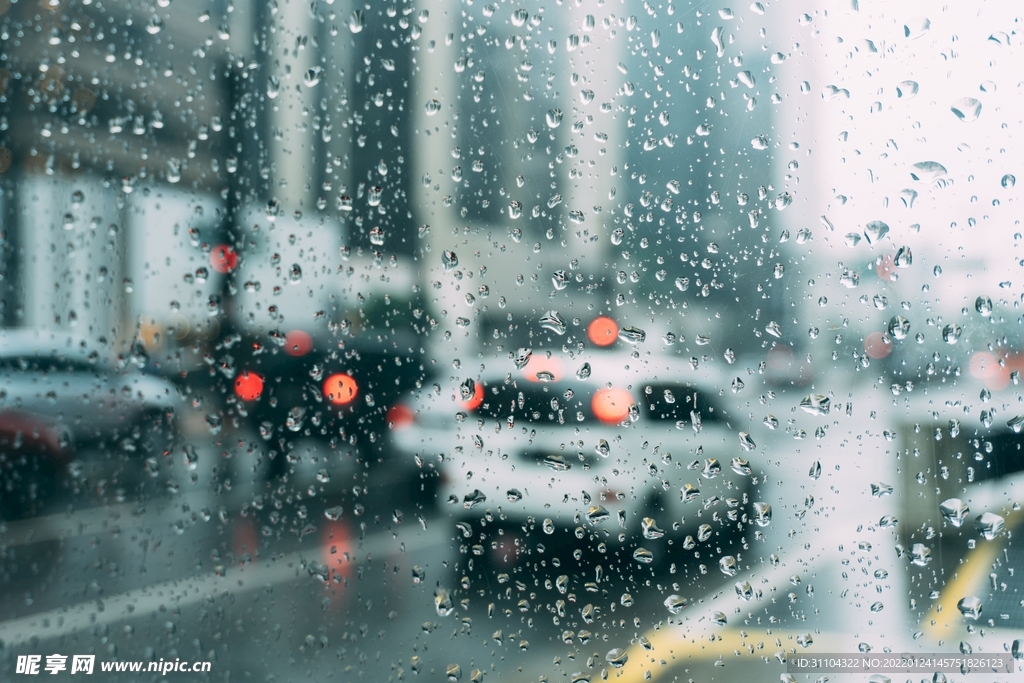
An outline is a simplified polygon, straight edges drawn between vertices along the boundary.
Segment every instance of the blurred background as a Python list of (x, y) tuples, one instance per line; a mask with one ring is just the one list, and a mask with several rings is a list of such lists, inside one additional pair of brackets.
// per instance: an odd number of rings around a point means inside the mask
[(13, 674), (19, 654), (94, 653), (100, 660), (212, 659), (212, 669), (193, 680), (281, 680), (303, 674), (340, 679), (467, 678), (732, 680), (742, 674), (786, 679), (786, 659), (798, 652), (1019, 652), (1020, 600), (1011, 530), (1019, 522), (1021, 318), (1019, 195), (1019, 18), (1005, 1), (965, 7), (859, 1), (716, 4), (646, 0), (262, 2), (0, 0), (0, 605), (0, 669)]

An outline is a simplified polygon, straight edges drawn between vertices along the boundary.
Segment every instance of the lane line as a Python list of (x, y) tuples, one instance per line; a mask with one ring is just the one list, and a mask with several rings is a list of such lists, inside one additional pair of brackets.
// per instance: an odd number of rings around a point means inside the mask
[[(320, 545), (305, 551), (292, 553), (272, 560), (260, 560), (253, 564), (227, 568), (223, 575), (213, 572), (194, 577), (167, 581), (105, 598), (101, 598), (0, 622), (0, 643), (7, 648), (28, 644), (33, 638), (52, 639), (99, 626), (108, 625), (153, 614), (164, 608), (183, 608), (228, 595), (236, 595), (302, 578), (313, 580), (308, 570), (310, 559), (319, 563)], [(355, 564), (375, 556), (401, 552), (412, 553), (445, 543), (444, 535), (436, 529), (405, 538), (401, 534), (396, 538), (391, 531), (379, 534), (358, 544), (352, 552), (350, 563)]]

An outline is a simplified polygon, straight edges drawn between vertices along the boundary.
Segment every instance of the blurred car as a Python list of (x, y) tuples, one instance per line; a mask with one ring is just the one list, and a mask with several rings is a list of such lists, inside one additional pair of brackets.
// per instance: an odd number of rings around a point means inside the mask
[(231, 276), (237, 285), (228, 317), (233, 332), (217, 351), (211, 373), (228, 379), (233, 412), (247, 420), (269, 446), (267, 475), (321, 478), (387, 459), (380, 447), (387, 407), (424, 377), (422, 337), (430, 326), (414, 273), (408, 263), (388, 263), (365, 254), (351, 252), (344, 242), (346, 227), (337, 222), (268, 215), (264, 208), (248, 207), (245, 214), (249, 230), (231, 264)]
[(0, 491), (0, 519), (11, 519), (36, 512), (54, 492), (58, 473), (64, 470), (72, 454), (67, 433), (57, 424), (43, 416), (20, 410), (0, 409)]
[(112, 358), (85, 340), (62, 333), (31, 330), (7, 330), (0, 333), (0, 438), (5, 457), (22, 463), (19, 467), (5, 467), (3, 487), (11, 495), (20, 490), (22, 477), (15, 471), (26, 468), (34, 473), (49, 472), (49, 476), (37, 476), (44, 489), (52, 489), (52, 480), (73, 455), (88, 451), (105, 453), (104, 459), (118, 467), (111, 475), (126, 485), (134, 484), (145, 468), (153, 471), (160, 466), (157, 457), (166, 454), (174, 438), (176, 413), (182, 400), (175, 385), (131, 367), (130, 357)]
[(535, 354), (527, 360), (520, 356), (511, 373), (496, 368), (443, 387), (436, 384), (413, 393), (389, 412), (392, 448), (426, 468), (440, 471), (439, 501), (450, 510), (473, 555), (483, 555), (488, 541), (492, 545), (486, 561), (499, 566), (515, 565), (537, 540), (590, 537), (604, 550), (640, 541), (634, 557), (641, 563), (667, 560), (649, 554), (642, 543), (669, 534), (678, 535), (684, 548), (741, 530), (752, 513), (752, 491), (756, 481), (745, 455), (756, 446), (745, 433), (738, 438), (719, 387), (727, 386), (707, 370), (694, 371), (679, 358), (639, 359), (631, 355), (601, 354), (571, 358)]

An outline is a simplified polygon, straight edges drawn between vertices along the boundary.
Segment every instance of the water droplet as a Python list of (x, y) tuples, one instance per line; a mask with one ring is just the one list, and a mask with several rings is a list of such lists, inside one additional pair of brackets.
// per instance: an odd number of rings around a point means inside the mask
[(980, 534), (987, 540), (992, 540), (998, 536), (1004, 531), (1005, 525), (1005, 521), (1002, 516), (989, 512), (985, 512), (977, 517), (975, 521), (975, 527)]
[(864, 234), (869, 244), (875, 244), (885, 237), (890, 230), (889, 226), (885, 223), (881, 221), (870, 221), (865, 227)]
[(548, 127), (552, 129), (559, 127), (563, 118), (563, 112), (557, 108), (551, 108), (546, 115), (546, 122)]
[(463, 509), (471, 509), (477, 505), (484, 503), (487, 499), (485, 494), (478, 489), (477, 489), (465, 495), (463, 499)]
[(904, 26), (904, 36), (912, 40), (919, 38), (929, 31), (931, 26), (929, 18), (924, 17), (916, 17), (909, 20)]
[(720, 26), (712, 30), (711, 40), (716, 49), (716, 55), (721, 58), (725, 53), (725, 47), (722, 38), (724, 28)]
[(507, 491), (506, 495), (508, 500), (513, 503), (517, 502), (522, 499), (522, 494), (518, 489), (512, 488)]
[(331, 521), (336, 521), (342, 517), (343, 511), (342, 506), (335, 506), (325, 509), (324, 512), (325, 518)]
[(771, 335), (777, 338), (781, 338), (782, 334), (781, 328), (779, 324), (775, 321), (771, 321), (766, 325), (765, 330), (767, 332)]
[(434, 594), (434, 603), (436, 612), (438, 616), (445, 617), (450, 615), (453, 611), (454, 607), (449, 591), (443, 588), (437, 588)]
[(557, 270), (552, 275), (552, 283), (556, 290), (564, 290), (570, 282), (570, 275), (564, 270)]
[(950, 108), (953, 114), (962, 121), (967, 122), (972, 122), (978, 119), (980, 115), (982, 107), (981, 102), (973, 98), (966, 97), (957, 100), (952, 104)]
[(734, 588), (737, 596), (744, 600), (748, 601), (752, 599), (754, 594), (753, 588), (748, 581), (742, 581), (734, 584)]
[(914, 543), (911, 549), (912, 564), (919, 566), (924, 566), (931, 562), (931, 549), (920, 543)]
[(961, 500), (957, 498), (951, 498), (942, 502), (939, 507), (942, 516), (954, 527), (960, 527), (969, 513), (969, 506)]
[(947, 324), (942, 331), (942, 339), (948, 344), (952, 345), (957, 343), (962, 333), (962, 329), (960, 326), (953, 324)]
[(639, 328), (631, 326), (624, 326), (619, 331), (619, 338), (629, 343), (634, 344), (644, 343), (646, 336), (645, 331)]
[(544, 328), (561, 335), (565, 334), (567, 327), (566, 323), (560, 314), (553, 310), (549, 310), (539, 320), (541, 326)]
[(572, 468), (571, 462), (568, 462), (564, 456), (559, 454), (546, 455), (543, 462), (549, 469), (556, 471), (566, 471)]
[(441, 109), (441, 103), (435, 99), (431, 99), (426, 103), (425, 108), (425, 113), (429, 116), (433, 116), (437, 114)]
[(633, 553), (633, 559), (638, 562), (644, 564), (651, 564), (654, 559), (653, 553), (649, 550), (639, 546)]
[(984, 296), (978, 296), (975, 302), (975, 308), (978, 313), (986, 317), (992, 314), (993, 306), (992, 300), (988, 297)]
[(622, 668), (628, 660), (628, 656), (626, 650), (622, 648), (613, 648), (607, 652), (605, 659), (613, 668)]
[(672, 594), (665, 599), (663, 603), (670, 613), (674, 615), (680, 614), (687, 605), (687, 601), (684, 597), (674, 594)]
[[(542, 523), (542, 529), (546, 535), (551, 535), (556, 531), (555, 526), (553, 520), (549, 518), (545, 518)], [(563, 592), (562, 590), (560, 587), (560, 591)]]
[(585, 380), (589, 378), (592, 373), (592, 368), (589, 362), (584, 362), (581, 366), (576, 373), (577, 378), (581, 380)]
[(772, 510), (771, 505), (765, 502), (755, 502), (753, 510), (754, 514), (754, 522), (759, 526), (768, 526), (770, 523), (772, 515)]
[(378, 246), (382, 246), (385, 241), (385, 234), (383, 230), (379, 227), (374, 226), (369, 232), (369, 237), (372, 244)]
[(624, 237), (624, 230), (621, 228), (615, 228), (611, 233), (610, 237), (612, 244), (616, 246), (621, 245)]
[(350, 31), (354, 34), (361, 32), (364, 27), (365, 16), (363, 10), (353, 10), (349, 18), (348, 25)]
[(812, 394), (804, 397), (799, 404), (800, 408), (811, 415), (822, 416), (828, 414), (831, 403), (829, 397), (819, 394)]
[(947, 175), (947, 169), (940, 163), (933, 161), (924, 161), (913, 164), (910, 174), (912, 179), (917, 182), (926, 183), (931, 183)]
[(266, 92), (268, 99), (274, 99), (280, 94), (280, 79), (276, 76), (271, 76), (268, 81)]
[(587, 519), (591, 524), (596, 525), (600, 524), (609, 519), (610, 515), (609, 511), (604, 506), (598, 505), (594, 505), (589, 507), (589, 508), (585, 515)]
[(756, 449), (756, 444), (747, 432), (740, 431), (738, 436), (740, 447), (745, 451), (752, 451)]
[(1001, 186), (1004, 188), (1010, 188), (1014, 187), (1015, 183), (1015, 176), (1011, 174), (1005, 174), (1001, 179)]
[(151, 17), (146, 26), (146, 30), (149, 34), (154, 35), (160, 32), (164, 26), (164, 22), (158, 15), (154, 14)]
[(457, 255), (453, 250), (444, 250), (442, 253), (442, 263), (445, 271), (450, 271), (457, 267), (459, 263)]
[(291, 284), (296, 284), (301, 282), (302, 276), (302, 270), (299, 264), (292, 264), (289, 270), (289, 280)]
[(660, 538), (664, 536), (664, 531), (658, 527), (654, 519), (646, 516), (642, 521), (641, 525), (642, 529), (642, 534), (645, 539), (652, 540)]
[(899, 248), (893, 262), (897, 268), (907, 268), (911, 266), (913, 261), (913, 256), (909, 246), (904, 246)]
[(719, 561), (719, 566), (720, 570), (724, 575), (732, 577), (738, 574), (738, 570), (736, 558), (731, 555), (725, 555)]
[(1006, 422), (1007, 426), (1011, 428), (1015, 433), (1020, 433), (1024, 428), (1024, 415), (1019, 415)]
[(512, 15), (512, 24), (516, 27), (521, 27), (525, 24), (527, 20), (529, 15), (527, 10), (521, 8), (515, 10)]
[(610, 446), (608, 441), (604, 439), (600, 439), (598, 443), (595, 447), (595, 452), (602, 457), (607, 458), (610, 453)]
[(957, 609), (966, 617), (973, 620), (977, 620), (982, 612), (982, 603), (977, 597), (971, 596), (967, 596), (958, 601), (957, 605)]
[(708, 524), (701, 524), (698, 528), (697, 536), (697, 540), (701, 542), (705, 542), (710, 539), (713, 533), (712, 527)]
[(897, 315), (891, 318), (888, 327), (888, 332), (891, 337), (897, 340), (903, 340), (908, 336), (911, 326), (910, 322), (907, 318)]
[(917, 95), (919, 88), (919, 84), (916, 82), (909, 79), (898, 84), (896, 88), (898, 98), (909, 99)]

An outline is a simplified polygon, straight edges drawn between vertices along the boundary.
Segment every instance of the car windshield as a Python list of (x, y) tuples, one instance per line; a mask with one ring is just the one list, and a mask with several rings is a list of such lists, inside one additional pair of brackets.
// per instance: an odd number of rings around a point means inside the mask
[(100, 681), (554, 683), (857, 682), (1007, 680), (1024, 669), (1024, 555), (1020, 548), (1024, 478), (1024, 181), (1024, 13), (1014, 0), (213, 0), (0, 0), (0, 681), (89, 676)]

